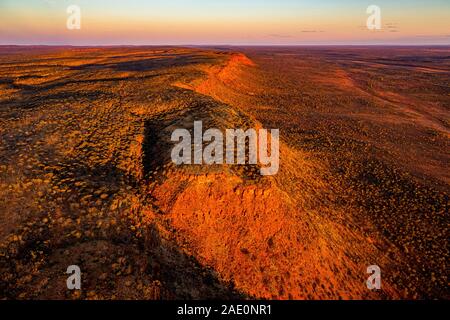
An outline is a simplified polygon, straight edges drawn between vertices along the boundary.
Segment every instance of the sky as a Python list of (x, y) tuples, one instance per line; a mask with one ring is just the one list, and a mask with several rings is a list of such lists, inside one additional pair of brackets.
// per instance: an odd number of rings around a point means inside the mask
[[(450, 0), (312, 0), (127, 0), (0, 0), (0, 44), (59, 45), (292, 45), (325, 44), (380, 44), (419, 45), (442, 44), (450, 45)], [(381, 30), (369, 30), (365, 24), (369, 16), (366, 11), (368, 5), (377, 5), (381, 11)], [(81, 11), (80, 29), (71, 30), (67, 29), (67, 8), (71, 5), (77, 5)]]

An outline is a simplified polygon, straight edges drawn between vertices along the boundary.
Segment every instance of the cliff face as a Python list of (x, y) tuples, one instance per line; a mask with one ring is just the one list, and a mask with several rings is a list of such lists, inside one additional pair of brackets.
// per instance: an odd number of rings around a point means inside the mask
[[(324, 177), (327, 172), (326, 165), (287, 145), (281, 133), (280, 154), (280, 172), (276, 176), (260, 177), (258, 166), (203, 165), (175, 166), (166, 158), (164, 175), (155, 172), (155, 176), (165, 176), (162, 182), (153, 184), (149, 193), (164, 220), (176, 230), (176, 239), (203, 264), (214, 269), (224, 281), (233, 283), (239, 291), (257, 298), (295, 299), (320, 298), (358, 298), (371, 296), (364, 284), (366, 277), (366, 269), (372, 256), (381, 256), (381, 252), (350, 226), (340, 223), (339, 219), (346, 219), (346, 213), (329, 205), (332, 185)], [(232, 105), (238, 95), (252, 96), (247, 77), (254, 77), (255, 64), (242, 54), (230, 54), (220, 64), (201, 68), (205, 75), (191, 82), (176, 85), (194, 91), (200, 102), (172, 122), (167, 114), (164, 127), (148, 132), (149, 136), (170, 137), (170, 131), (176, 127), (192, 130), (193, 120), (202, 120), (205, 128), (263, 128), (262, 124), (248, 112), (243, 104)], [(151, 142), (158, 146), (164, 145), (168, 148), (174, 145), (157, 139)], [(397, 294), (386, 284), (385, 292), (393, 297)], [(170, 154), (170, 150), (158, 150), (157, 154)]]

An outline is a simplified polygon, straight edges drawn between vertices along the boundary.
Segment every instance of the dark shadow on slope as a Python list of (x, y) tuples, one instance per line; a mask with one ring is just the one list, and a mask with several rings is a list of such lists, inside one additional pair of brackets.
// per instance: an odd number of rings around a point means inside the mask
[[(180, 141), (171, 141), (172, 132), (177, 129), (185, 129), (189, 131), (191, 136), (191, 159), (193, 162), (194, 150), (194, 121), (202, 121), (203, 132), (212, 128), (216, 128), (220, 130), (225, 137), (225, 129), (244, 129), (255, 128), (254, 122), (238, 110), (233, 109), (231, 106), (221, 103), (211, 98), (198, 94), (192, 93), (192, 100), (189, 105), (181, 109), (177, 109), (161, 113), (146, 121), (144, 128), (144, 133), (143, 152), (144, 150), (143, 163), (144, 177), (154, 176), (161, 178), (160, 172), (165, 167), (172, 165), (172, 161), (171, 154), (174, 147)], [(232, 170), (243, 179), (255, 181), (261, 178), (259, 165), (246, 163), (245, 165), (230, 165), (227, 170)], [(193, 164), (188, 166), (190, 174), (221, 171), (228, 166), (221, 165), (197, 165)], [(246, 139), (246, 161), (248, 161), (249, 147), (248, 139)], [(203, 149), (211, 142), (203, 141)]]
[[(20, 297), (30, 299), (71, 299), (71, 292), (66, 290), (65, 283), (67, 266), (77, 264), (83, 271), (83, 289), (79, 298), (85, 299), (88, 292), (96, 292), (102, 297), (108, 298), (115, 297), (121, 299), (242, 299), (248, 297), (234, 288), (232, 283), (223, 282), (215, 271), (203, 265), (192, 256), (185, 253), (172, 239), (173, 235), (172, 230), (164, 231), (154, 223), (136, 226), (136, 220), (127, 216), (128, 209), (115, 209), (110, 207), (111, 202), (118, 192), (124, 192), (127, 183), (121, 179), (126, 174), (112, 164), (93, 167), (74, 161), (61, 164), (61, 169), (55, 172), (55, 182), (63, 180), (62, 187), (69, 187), (72, 191), (63, 196), (56, 207), (50, 208), (48, 212), (32, 217), (27, 225), (15, 230), (15, 234), (20, 234), (23, 240), (19, 242), (11, 240), (0, 247), (0, 274), (3, 281), (0, 281), (0, 299), (16, 299)], [(103, 200), (102, 204), (85, 203), (81, 199), (90, 193), (90, 188), (95, 189), (107, 188), (110, 192), (111, 198)], [(117, 223), (101, 228), (95, 227), (103, 218), (90, 215), (89, 211), (95, 206), (97, 212), (107, 212), (108, 218), (114, 218)], [(24, 284), (22, 279), (28, 275), (29, 270), (39, 270), (30, 283)], [(84, 187), (78, 187), (76, 183), (82, 177), (83, 182), (88, 184)], [(53, 221), (50, 225), (44, 220), (50, 213)], [(67, 236), (79, 231), (83, 232), (81, 237)], [(68, 224), (63, 223), (69, 218), (80, 222)], [(134, 284), (130, 286), (123, 285), (127, 281)], [(137, 289), (139, 282), (144, 289)], [(42, 288), (41, 282), (49, 283)], [(99, 196), (93, 195), (93, 201)]]
[(81, 70), (104, 69), (111, 69), (115, 71), (126, 71), (130, 72), (135, 71), (147, 71), (162, 70), (173, 67), (177, 67), (190, 65), (202, 63), (207, 63), (211, 62), (215, 60), (214, 58), (197, 55), (181, 55), (179, 56), (175, 56), (160, 58), (152, 58), (133, 61), (127, 61), (114, 63), (100, 64), (87, 64), (70, 68), (73, 70)]
[(170, 295), (166, 298), (183, 299), (245, 299), (250, 297), (234, 288), (233, 283), (226, 283), (220, 280), (217, 274), (213, 269), (203, 266), (192, 256), (187, 255), (180, 250), (175, 244), (163, 238), (155, 225), (152, 225), (147, 232), (144, 244), (145, 248), (145, 252), (149, 252), (152, 259), (150, 260), (147, 271), (154, 277), (160, 280)]

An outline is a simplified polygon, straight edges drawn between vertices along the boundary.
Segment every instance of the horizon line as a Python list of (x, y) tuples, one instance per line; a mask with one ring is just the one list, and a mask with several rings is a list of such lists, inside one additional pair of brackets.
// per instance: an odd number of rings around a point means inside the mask
[(0, 47), (285, 47), (316, 46), (366, 46), (407, 47), (430, 47), (434, 46), (445, 47), (450, 47), (450, 43), (446, 44), (438, 43), (423, 44), (411, 43), (401, 43), (397, 44), (389, 43), (340, 43), (339, 44), (333, 43), (327, 44), (323, 43), (311, 44), (312, 43), (304, 44), (165, 44), (160, 44), (0, 44)]

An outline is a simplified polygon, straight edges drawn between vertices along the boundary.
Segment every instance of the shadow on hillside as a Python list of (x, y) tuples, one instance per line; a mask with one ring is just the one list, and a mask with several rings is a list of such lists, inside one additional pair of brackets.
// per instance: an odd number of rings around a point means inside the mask
[[(0, 249), (0, 273), (6, 281), (0, 281), (0, 298), (15, 299), (24, 294), (31, 299), (58, 299), (71, 298), (67, 295), (64, 272), (68, 265), (77, 264), (83, 271), (83, 292), (95, 291), (103, 297), (113, 296), (132, 299), (244, 299), (246, 295), (237, 291), (232, 284), (221, 281), (215, 271), (204, 266), (192, 256), (187, 254), (172, 240), (173, 235), (170, 231), (164, 231), (154, 222), (138, 227), (142, 236), (138, 236), (134, 226), (135, 220), (127, 218), (128, 209), (115, 209), (110, 207), (111, 200), (118, 193), (122, 192), (127, 184), (122, 179), (126, 174), (112, 164), (91, 167), (72, 160), (61, 164), (61, 169), (55, 172), (55, 181), (64, 181), (64, 187), (68, 187), (72, 190), (62, 198), (59, 206), (49, 210), (59, 210), (58, 216), (53, 216), (51, 225), (42, 221), (45, 215), (32, 217), (29, 222), (30, 227), (18, 231), (25, 240), (20, 243), (12, 241)], [(107, 189), (112, 198), (99, 204), (85, 203), (81, 199), (88, 194), (90, 189)], [(104, 218), (87, 214), (95, 206), (97, 212), (107, 212), (109, 218), (115, 218), (116, 224), (99, 228), (94, 227)], [(117, 264), (118, 257), (125, 257), (131, 273), (121, 274), (111, 273), (111, 266)], [(21, 282), (29, 270), (36, 269), (40, 271), (29, 286), (24, 286)], [(152, 288), (151, 293), (132, 287), (124, 290), (123, 284), (125, 280), (135, 283), (144, 283), (145, 288)], [(41, 252), (43, 264), (36, 264), (36, 259), (32, 256), (32, 252)], [(79, 238), (62, 236), (81, 230), (83, 235)], [(81, 176), (87, 185), (83, 188), (78, 187), (76, 183)], [(79, 223), (64, 224), (68, 217)], [(44, 281), (49, 284), (44, 287), (38, 285)], [(34, 285), (40, 289), (33, 290)], [(106, 278), (101, 277), (106, 274)]]
[(70, 68), (73, 70), (107, 69), (112, 69), (115, 71), (127, 72), (138, 71), (147, 71), (162, 70), (173, 67), (178, 67), (202, 63), (212, 62), (215, 58), (201, 56), (197, 55), (181, 55), (179, 56), (172, 56), (161, 58), (151, 58), (139, 60), (131, 61), (126, 61), (114, 63), (98, 64), (87, 64)]

